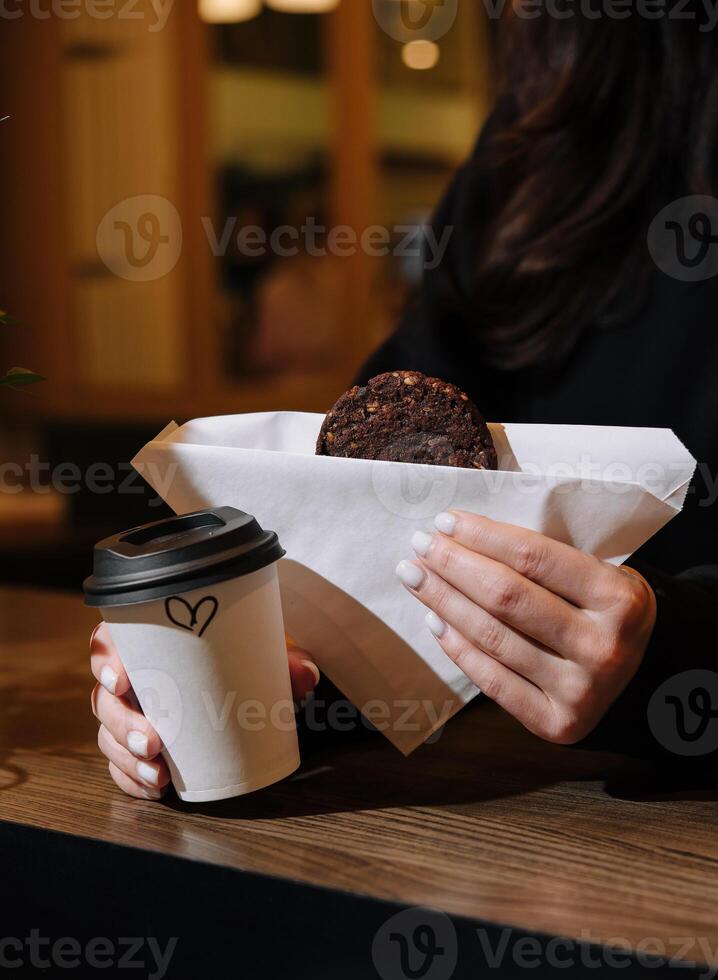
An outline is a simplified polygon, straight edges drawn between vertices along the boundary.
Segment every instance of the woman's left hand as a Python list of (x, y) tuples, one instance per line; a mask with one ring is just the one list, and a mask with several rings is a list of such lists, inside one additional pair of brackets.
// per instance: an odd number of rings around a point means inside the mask
[(464, 512), (454, 511), (436, 517), (437, 533), (416, 532), (411, 541), (418, 560), (400, 562), (396, 573), (406, 587), (429, 608), (427, 624), (444, 651), (488, 697), (498, 703), (535, 734), (554, 743), (573, 744), (589, 734), (638, 670), (657, 618), (655, 594), (639, 573), (625, 566), (618, 568), (540, 534)]

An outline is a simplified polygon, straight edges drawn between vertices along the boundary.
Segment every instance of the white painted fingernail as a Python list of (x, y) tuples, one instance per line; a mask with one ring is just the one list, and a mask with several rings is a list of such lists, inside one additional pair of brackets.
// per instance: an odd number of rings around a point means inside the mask
[(154, 789), (147, 787), (142, 787), (142, 790), (144, 797), (150, 800), (156, 801), (162, 798), (162, 791), (158, 789)]
[(146, 734), (138, 731), (129, 731), (127, 738), (128, 749), (134, 754), (140, 756), (147, 757), (148, 753), (148, 738)]
[(446, 624), (435, 612), (429, 611), (425, 617), (425, 621), (427, 626), (433, 635), (437, 638), (441, 638), (446, 629)]
[(411, 544), (416, 553), (423, 557), (427, 555), (433, 542), (432, 536), (425, 532), (421, 531), (417, 531), (412, 535)]
[(117, 674), (109, 665), (104, 665), (101, 671), (100, 678), (100, 682), (105, 689), (114, 696), (118, 677)]
[(159, 774), (159, 770), (156, 766), (152, 766), (145, 762), (141, 761), (137, 763), (136, 768), (137, 774), (140, 779), (154, 786), (158, 786)]
[(418, 588), (423, 580), (424, 574), (422, 570), (416, 565), (403, 559), (396, 567), (396, 574), (402, 583), (413, 589)]
[(315, 685), (319, 683), (321, 677), (319, 669), (315, 663), (309, 660), (301, 660), (300, 663), (305, 667), (311, 671), (314, 676), (315, 680)]
[(454, 533), (456, 525), (456, 519), (454, 515), (448, 512), (442, 512), (435, 517), (434, 523), (436, 528), (442, 533), (447, 535), (451, 535)]

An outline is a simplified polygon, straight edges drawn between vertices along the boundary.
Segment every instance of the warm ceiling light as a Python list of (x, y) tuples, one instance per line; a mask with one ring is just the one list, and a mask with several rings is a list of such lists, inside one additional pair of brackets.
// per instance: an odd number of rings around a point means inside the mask
[(248, 20), (256, 16), (261, 12), (262, 6), (261, 0), (199, 0), (198, 7), (200, 17), (207, 23), (234, 23)]
[(289, 13), (317, 14), (326, 13), (335, 9), (339, 5), (339, 0), (266, 0), (267, 6), (272, 8), (277, 11)]
[(440, 56), (440, 48), (436, 43), (426, 40), (414, 40), (402, 46), (402, 59), (404, 63), (408, 68), (418, 70), (426, 70), (434, 68), (438, 63)]

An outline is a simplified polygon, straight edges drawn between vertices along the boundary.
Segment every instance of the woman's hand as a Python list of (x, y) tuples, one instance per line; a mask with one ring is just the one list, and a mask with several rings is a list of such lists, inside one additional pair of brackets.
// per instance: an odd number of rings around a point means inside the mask
[[(119, 787), (129, 795), (140, 798), (158, 799), (164, 794), (170, 781), (169, 769), (160, 754), (162, 746), (161, 740), (144, 715), (136, 708), (129, 680), (113, 643), (107, 625), (102, 622), (94, 631), (91, 638), (91, 669), (98, 682), (92, 692), (91, 701), (93, 713), (100, 723), (98, 734), (98, 746), (109, 761), (110, 774)], [(314, 688), (319, 680), (319, 671), (309, 654), (299, 648), (287, 637), (290, 674), (294, 699), (300, 701)]]
[(656, 601), (652, 589), (634, 569), (615, 567), (537, 533), (459, 511), (440, 514), (435, 521), (438, 533), (417, 532), (411, 540), (419, 559), (401, 562), (396, 571), (403, 584), (430, 609), (425, 621), (444, 651), (488, 697), (497, 702), (536, 735), (555, 743), (570, 744), (579, 741), (592, 730), (638, 670), (655, 623)]

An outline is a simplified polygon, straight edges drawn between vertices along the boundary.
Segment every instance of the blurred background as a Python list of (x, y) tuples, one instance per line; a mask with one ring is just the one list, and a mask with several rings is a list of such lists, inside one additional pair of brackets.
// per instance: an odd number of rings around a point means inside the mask
[(481, 3), (459, 0), (186, 0), (37, 0), (33, 10), (20, 3), (0, 20), (3, 37), (0, 140), (0, 307), (15, 319), (0, 326), (0, 374), (19, 364), (48, 378), (22, 391), (0, 386), (0, 580), (75, 588), (88, 572), (93, 542), (107, 534), (167, 513), (127, 465), (137, 450), (172, 419), (267, 410), (325, 411), (348, 385), (366, 355), (390, 332), (421, 273), (421, 230), (459, 161), (468, 153), (493, 102), (492, 26)]

